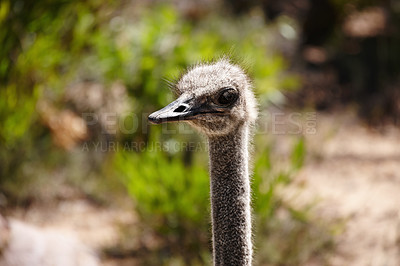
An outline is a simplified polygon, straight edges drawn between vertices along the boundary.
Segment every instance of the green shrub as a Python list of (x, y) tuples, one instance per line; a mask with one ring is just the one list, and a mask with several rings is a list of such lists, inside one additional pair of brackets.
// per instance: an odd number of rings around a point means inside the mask
[(140, 154), (136, 153), (121, 152), (116, 155), (116, 163), (128, 191), (135, 201), (137, 211), (142, 222), (164, 241), (163, 249), (169, 249), (173, 256), (180, 256), (193, 261), (202, 259), (197, 255), (208, 251), (209, 233), (209, 184), (208, 173), (205, 167), (195, 165), (186, 167), (179, 157), (169, 157), (161, 151), (146, 151)]

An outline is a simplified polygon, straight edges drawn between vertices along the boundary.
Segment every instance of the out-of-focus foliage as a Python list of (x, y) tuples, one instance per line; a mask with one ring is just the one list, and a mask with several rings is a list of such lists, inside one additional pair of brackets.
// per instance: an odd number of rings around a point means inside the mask
[(171, 258), (179, 256), (192, 263), (197, 262), (204, 262), (204, 254), (208, 254), (208, 249), (210, 225), (209, 212), (209, 184), (208, 171), (203, 166), (195, 165), (186, 167), (179, 157), (169, 157), (160, 150), (145, 151), (141, 154), (124, 152), (117, 155), (116, 163), (129, 193), (135, 200), (137, 210), (146, 229), (151, 231), (163, 239), (162, 247), (158, 253), (163, 254), (162, 250), (167, 250), (168, 256), (159, 256), (157, 264), (168, 262)]
[(310, 217), (310, 211), (306, 208), (292, 208), (290, 200), (282, 198), (279, 192), (283, 187), (291, 182), (293, 176), (303, 165), (306, 153), (304, 139), (300, 138), (293, 143), (291, 153), (288, 162), (282, 165), (272, 158), (273, 154), (270, 150), (270, 144), (266, 145), (260, 143), (256, 148), (257, 157), (255, 163), (253, 181), (252, 179), (253, 202), (253, 207), (255, 226), (255, 245), (258, 251), (255, 258), (258, 265), (299, 265), (307, 261), (313, 256), (320, 256), (323, 261), (324, 257), (323, 252), (333, 247), (330, 235), (330, 227), (322, 221), (315, 220)]
[[(142, 120), (145, 113), (160, 107), (169, 102), (172, 96), (162, 78), (173, 79), (187, 66), (205, 59), (209, 60), (230, 53), (240, 55), (240, 60), (251, 64), (251, 70), (260, 98), (266, 99), (268, 94), (276, 92), (283, 86), (293, 87), (297, 84), (287, 80), (294, 79), (281, 74), (281, 70), (285, 68), (284, 60), (277, 54), (267, 52), (268, 30), (259, 16), (238, 19), (226, 18), (210, 15), (205, 19), (195, 23), (187, 21), (168, 5), (159, 5), (150, 9), (142, 8), (141, 12), (134, 12), (136, 6), (130, 7), (132, 12), (118, 12), (127, 7), (116, 1), (101, 2), (92, 0), (87, 2), (7, 1), (1, 2), (1, 33), (0, 40), (3, 45), (0, 71), (2, 96), (0, 102), (0, 115), (6, 126), (0, 129), (0, 145), (4, 147), (4, 153), (0, 158), (2, 177), (12, 178), (12, 171), (27, 159), (30, 149), (35, 150), (52, 135), (53, 140), (58, 139), (62, 132), (73, 132), (73, 127), (54, 127), (54, 121), (46, 118), (51, 116), (45, 111), (57, 111), (62, 114), (66, 108), (78, 113), (95, 111), (76, 107), (76, 102), (69, 102), (66, 91), (77, 84), (82, 84), (88, 81), (105, 85), (105, 90), (117, 81), (122, 83), (128, 93), (131, 110), (136, 114), (138, 127), (134, 132), (122, 134), (124, 140), (148, 140), (148, 131)], [(83, 93), (78, 98), (90, 97), (89, 88), (83, 87), (77, 93)], [(37, 107), (37, 101), (52, 107), (43, 109)], [(60, 147), (73, 147), (73, 142)], [(32, 145), (29, 149), (26, 143)]]
[[(335, 106), (350, 105), (358, 111), (361, 117), (370, 123), (377, 125), (389, 122), (399, 124), (400, 111), (399, 106), (400, 98), (399, 94), (400, 54), (400, 10), (399, 1), (361, 0), (311, 0), (307, 1), (297, 0), (288, 1), (246, 1), (247, 5), (262, 5), (266, 17), (274, 22), (284, 16), (288, 16), (298, 23), (299, 42), (295, 46), (296, 55), (290, 56), (291, 60), (303, 77), (305, 81), (297, 92), (293, 95), (292, 105), (312, 107), (321, 110), (326, 110)], [(225, 0), (233, 6), (234, 1)]]

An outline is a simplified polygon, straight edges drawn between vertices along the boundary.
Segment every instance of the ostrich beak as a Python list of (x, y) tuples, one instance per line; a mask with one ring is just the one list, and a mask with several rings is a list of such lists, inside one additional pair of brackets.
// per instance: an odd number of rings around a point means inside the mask
[(211, 114), (216, 115), (225, 115), (227, 111), (220, 108), (216, 108), (209, 104), (205, 101), (201, 102), (196, 101), (194, 97), (188, 97), (183, 95), (176, 100), (165, 107), (149, 115), (148, 121), (153, 124), (159, 124), (167, 122), (172, 122), (192, 120), (196, 119), (201, 116), (206, 116)]
[(166, 122), (172, 122), (188, 120), (191, 120), (205, 108), (195, 106), (195, 102), (193, 98), (189, 98), (182, 96), (176, 100), (165, 107), (149, 115), (148, 120), (151, 123), (156, 124), (160, 124)]

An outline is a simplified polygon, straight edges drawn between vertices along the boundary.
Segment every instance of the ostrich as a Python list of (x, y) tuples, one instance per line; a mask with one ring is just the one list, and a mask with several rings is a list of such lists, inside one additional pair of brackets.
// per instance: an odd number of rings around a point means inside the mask
[(227, 59), (222, 59), (214, 63), (197, 65), (186, 72), (174, 86), (179, 98), (162, 109), (151, 114), (148, 118), (149, 122), (159, 124), (165, 122), (186, 121), (208, 137), (209, 153), (211, 202), (211, 209), (214, 265), (252, 265), (251, 212), (250, 201), (249, 154), (248, 149), (252, 128), (257, 117), (257, 105), (249, 78), (239, 66), (233, 64)]

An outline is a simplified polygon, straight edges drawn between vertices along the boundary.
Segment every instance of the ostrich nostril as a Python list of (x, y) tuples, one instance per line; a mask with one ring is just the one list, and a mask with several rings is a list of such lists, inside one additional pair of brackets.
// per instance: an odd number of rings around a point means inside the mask
[(182, 105), (179, 106), (179, 107), (174, 110), (174, 112), (182, 112), (186, 110), (186, 106)]

